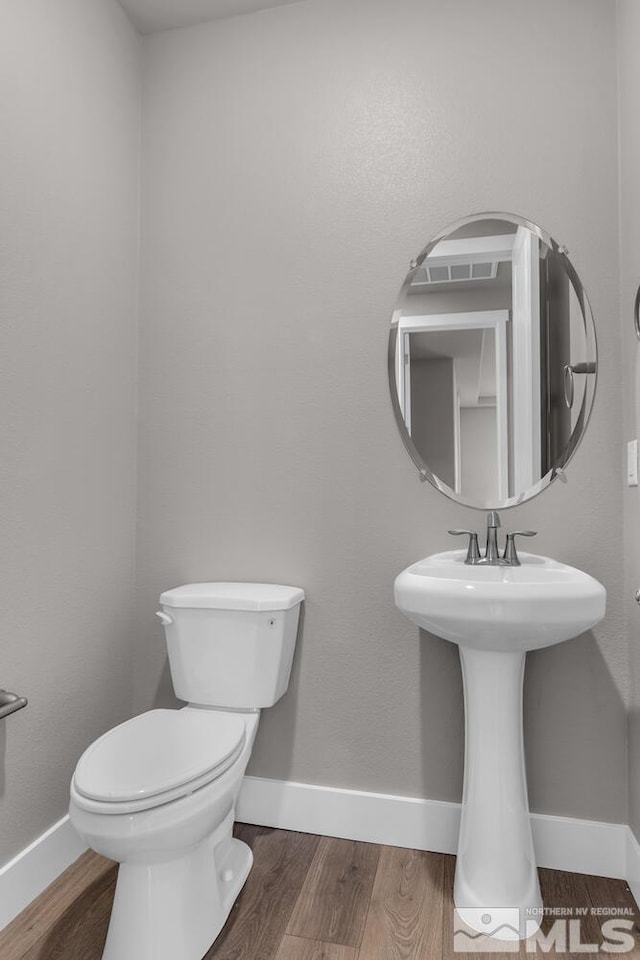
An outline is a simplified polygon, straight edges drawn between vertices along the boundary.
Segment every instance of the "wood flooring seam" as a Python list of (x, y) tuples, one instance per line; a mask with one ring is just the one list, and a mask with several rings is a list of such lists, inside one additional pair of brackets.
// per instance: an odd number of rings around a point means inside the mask
[[(381, 868), (381, 857), (379, 856), (369, 894), (362, 931), (359, 943), (357, 947), (358, 955), (358, 960), (360, 960), (362, 945), (367, 924), (369, 917), (369, 912), (371, 908), (373, 900), (373, 896), (378, 873)], [(381, 845), (380, 850), (383, 849)]]

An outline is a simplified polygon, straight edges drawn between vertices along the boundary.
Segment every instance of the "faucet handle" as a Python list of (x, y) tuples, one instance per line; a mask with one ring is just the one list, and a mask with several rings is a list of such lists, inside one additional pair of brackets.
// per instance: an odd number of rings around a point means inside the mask
[(532, 537), (537, 535), (537, 531), (527, 530), (515, 531), (507, 534), (506, 543), (503, 559), (510, 565), (516, 566), (521, 565), (517, 554), (515, 542), (515, 536), (521, 536)]
[(476, 531), (474, 531), (463, 529), (451, 529), (447, 531), (451, 535), (458, 536), (465, 535), (469, 536), (469, 540), (467, 554), (465, 561), (465, 564), (476, 564), (480, 559), (480, 555), (478, 543), (478, 535)]

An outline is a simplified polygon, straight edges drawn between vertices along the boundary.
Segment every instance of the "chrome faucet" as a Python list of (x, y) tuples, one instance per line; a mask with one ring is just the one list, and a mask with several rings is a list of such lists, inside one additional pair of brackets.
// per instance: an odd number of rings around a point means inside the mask
[(521, 565), (516, 549), (515, 536), (524, 536), (531, 537), (536, 535), (536, 531), (526, 530), (507, 533), (504, 555), (500, 557), (497, 532), (501, 525), (500, 518), (497, 511), (491, 510), (487, 516), (487, 531), (485, 553), (484, 558), (480, 553), (478, 543), (478, 535), (476, 531), (457, 529), (447, 531), (452, 535), (469, 535), (469, 541), (465, 565), (517, 566)]
[(493, 510), (488, 513), (487, 520), (487, 532), (485, 553), (485, 557), (478, 562), (490, 565), (498, 565), (500, 562), (500, 558), (497, 539), (497, 532), (501, 525), (498, 512)]

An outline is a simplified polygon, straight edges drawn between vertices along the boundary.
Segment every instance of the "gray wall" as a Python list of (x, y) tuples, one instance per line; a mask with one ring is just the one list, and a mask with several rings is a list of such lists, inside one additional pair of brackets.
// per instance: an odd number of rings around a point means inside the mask
[(288, 696), (264, 715), (249, 772), (258, 775), (445, 799), (459, 798), (462, 763), (462, 708), (457, 650), (439, 639), (419, 635), (392, 605), (392, 578), (409, 562), (450, 545), (447, 527), (483, 524), (483, 515), (457, 506), (420, 482), (394, 428), (385, 371), (389, 316), (408, 264), (434, 232), (471, 211), (505, 209), (533, 218), (567, 246), (587, 285), (598, 322), (601, 364), (598, 399), (588, 435), (570, 468), (570, 480), (503, 518), (505, 525), (537, 528), (536, 550), (584, 567), (609, 589), (608, 617), (593, 633), (530, 658), (526, 694), (526, 734), (534, 810), (615, 821), (626, 819), (625, 693), (628, 672), (622, 589), (619, 390), (621, 363), (618, 307), (615, 7), (600, 0), (452, 0), (311, 0), (255, 15), (152, 37), (145, 40), (144, 221), (140, 392), (139, 611), (134, 673), (136, 710), (172, 701), (162, 634), (153, 614), (162, 588), (194, 579), (261, 579), (299, 584), (307, 591), (304, 631)]
[(479, 502), (495, 505), (498, 486), (497, 454), (498, 450), (497, 423), (497, 411), (495, 407), (474, 407), (462, 408), (460, 412), (461, 484), (461, 493)]
[(110, 0), (2, 0), (0, 7), (0, 149), (2, 228), (0, 235), (0, 425), (1, 473), (0, 604), (2, 623), (0, 685), (30, 697), (29, 707), (0, 725), (0, 863), (4, 862), (67, 812), (69, 781), (78, 756), (91, 739), (130, 713), (135, 503), (135, 439), (136, 289), (138, 225), (139, 42), (119, 6)]
[[(638, 115), (638, 98), (640, 94), (640, 63), (638, 59), (638, 45), (640, 41), (640, 7), (635, 0), (617, 0), (618, 28), (620, 155), (620, 295), (623, 359), (622, 372), (624, 439), (628, 440), (638, 436), (640, 425), (640, 353), (633, 329), (633, 308), (636, 289), (640, 281), (640, 184), (637, 179), (640, 166), (640, 119)], [(640, 610), (633, 600), (635, 591), (640, 585), (640, 516), (639, 489), (623, 486), (625, 575), (624, 582), (624, 603), (629, 641), (629, 818), (636, 837), (640, 837), (640, 656), (638, 648), (640, 637)]]
[(481, 282), (466, 281), (459, 284), (457, 288), (450, 286), (446, 293), (434, 292), (427, 294), (412, 294), (407, 296), (403, 305), (403, 315), (412, 315), (461, 312), (481, 310), (511, 310), (512, 306), (510, 279), (507, 285), (499, 285), (488, 280), (484, 286)]
[(455, 484), (454, 408), (453, 369), (453, 359), (411, 359), (410, 370), (411, 437), (416, 448), (429, 464), (435, 475), (453, 488)]

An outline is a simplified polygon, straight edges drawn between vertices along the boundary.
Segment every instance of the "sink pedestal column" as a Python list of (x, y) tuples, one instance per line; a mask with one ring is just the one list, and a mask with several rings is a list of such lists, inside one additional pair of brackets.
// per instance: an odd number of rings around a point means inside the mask
[(476, 649), (460, 645), (465, 700), (465, 755), (463, 799), (454, 892), (454, 900), (461, 919), (475, 930), (500, 939), (516, 939), (532, 934), (540, 923), (542, 905), (530, 826), (523, 745), (522, 699), (525, 653)]

